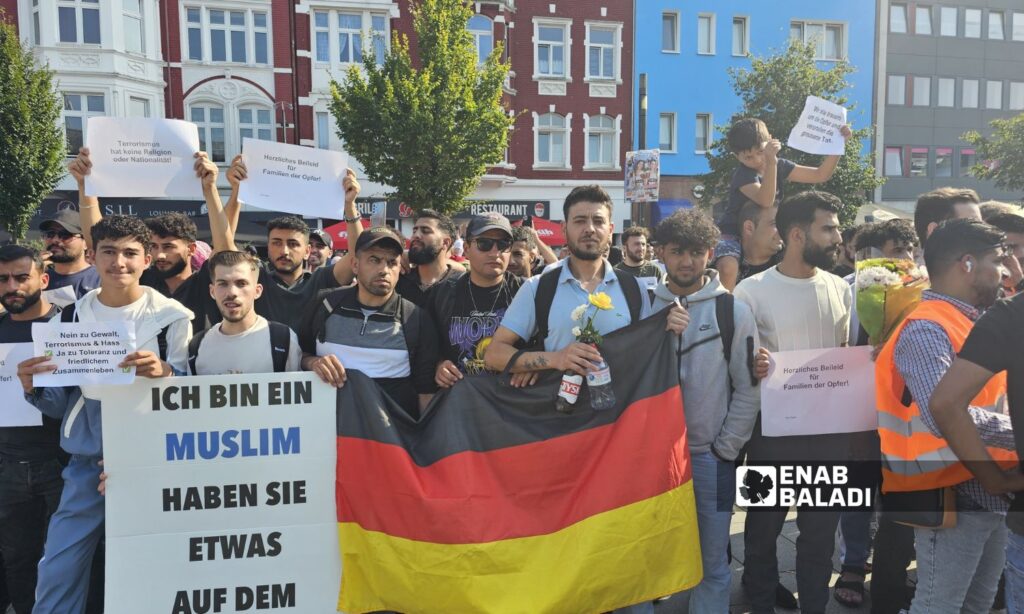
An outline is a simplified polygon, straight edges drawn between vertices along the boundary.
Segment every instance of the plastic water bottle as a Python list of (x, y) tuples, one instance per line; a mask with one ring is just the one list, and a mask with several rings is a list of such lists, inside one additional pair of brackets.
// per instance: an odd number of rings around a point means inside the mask
[(577, 374), (570, 372), (564, 372), (556, 402), (556, 410), (563, 413), (569, 413), (574, 410), (583, 382), (583, 377)]
[(598, 370), (588, 372), (587, 377), (587, 384), (592, 408), (596, 411), (604, 411), (612, 409), (616, 403), (616, 398), (611, 383), (612, 381), (609, 367), (603, 359), (599, 362), (595, 364)]

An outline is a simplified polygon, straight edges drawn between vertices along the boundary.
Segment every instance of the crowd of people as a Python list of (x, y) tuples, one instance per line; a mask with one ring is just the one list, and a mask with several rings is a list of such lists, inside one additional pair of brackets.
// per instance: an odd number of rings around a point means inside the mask
[[(30, 343), (32, 323), (133, 320), (137, 347), (121, 364), (146, 378), (310, 370), (331, 386), (344, 387), (349, 369), (367, 374), (412, 417), (419, 417), (437, 393), (473, 374), (509, 372), (513, 387), (532, 386), (548, 370), (585, 376), (603, 363), (599, 346), (581, 342), (573, 310), (599, 292), (610, 298), (609, 308), (597, 310), (592, 325), (602, 335), (666, 309), (666, 333), (678, 339), (678, 369), (683, 395), (704, 577), (686, 596), (690, 612), (721, 614), (729, 610), (731, 520), (737, 463), (881, 461), (881, 510), (797, 510), (796, 576), (799, 600), (779, 583), (777, 543), (787, 509), (747, 510), (742, 584), (756, 613), (799, 607), (805, 613), (824, 613), (831, 595), (845, 605), (860, 606), (869, 569), (873, 613), (988, 612), (1004, 571), (1010, 611), (1024, 611), (1024, 521), (1013, 521), (1024, 476), (1015, 468), (1024, 435), (1015, 435), (1011, 420), (1024, 409), (1024, 298), (1009, 299), (1023, 288), (1024, 218), (1012, 205), (982, 204), (974, 191), (946, 188), (919, 197), (913, 221), (892, 220), (841, 230), (839, 197), (812, 189), (781, 199), (784, 182), (819, 183), (829, 180), (839, 160), (830, 156), (816, 169), (778, 158), (780, 146), (757, 119), (735, 123), (727, 138), (739, 162), (723, 217), (716, 221), (697, 209), (677, 212), (652, 229), (630, 228), (621, 233), (621, 261), (612, 265), (613, 201), (600, 186), (578, 186), (566, 196), (562, 209), (568, 253), (560, 260), (531, 230), (494, 213), (472, 218), (461, 232), (447, 215), (426, 208), (417, 213), (409, 240), (387, 226), (362, 229), (356, 203), (360, 183), (350, 170), (343, 181), (351, 252), (335, 256), (330, 236), (289, 215), (268, 222), (265, 263), (235, 245), (239, 185), (248, 178), (244, 162), (237, 157), (226, 172), (232, 196), (222, 205), (216, 186), (219, 168), (200, 152), (194, 166), (205, 197), (212, 236), (209, 256), (196, 263), (197, 230), (190, 218), (174, 213), (150, 219), (101, 214), (98, 199), (85, 195), (84, 182), (92, 164), (85, 148), (68, 167), (79, 186), (79, 211), (62, 211), (41, 224), (48, 257), (19, 244), (0, 247), (0, 343)], [(32, 376), (56, 369), (46, 356), (17, 365), (26, 399), (44, 414), (41, 427), (0, 428), (0, 546), (9, 600), (17, 614), (101, 612), (105, 489), (103, 458), (100, 391), (92, 387), (35, 387)], [(855, 315), (853, 264), (861, 258), (921, 258), (932, 281), (920, 304), (877, 353), (878, 431), (769, 438), (760, 430), (760, 381), (769, 373), (772, 353), (868, 344)], [(931, 497), (957, 510), (955, 526), (916, 524), (885, 508), (886, 497)], [(842, 575), (830, 588), (836, 531), (842, 536)], [(917, 557), (916, 592), (907, 585), (907, 567)], [(620, 611), (652, 612), (650, 601)]]

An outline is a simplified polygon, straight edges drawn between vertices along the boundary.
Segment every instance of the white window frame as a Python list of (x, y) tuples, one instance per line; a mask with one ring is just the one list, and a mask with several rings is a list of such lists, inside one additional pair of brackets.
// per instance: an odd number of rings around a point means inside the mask
[[(1005, 40), (1006, 36), (1006, 12), (999, 10), (989, 10), (987, 14), (987, 21), (985, 29), (987, 40)], [(998, 16), (999, 21), (998, 36), (992, 36), (993, 32), (993, 17)]]
[[(906, 106), (907, 102), (906, 81), (906, 75), (888, 75), (887, 78), (886, 104), (894, 106)], [(900, 93), (898, 100), (893, 97), (897, 86)]]
[[(958, 36), (959, 26), (959, 10), (957, 7), (945, 6), (940, 6), (939, 13), (940, 18), (939, 29), (939, 36), (954, 37)], [(944, 27), (946, 23), (945, 18), (952, 11), (953, 19), (953, 29), (952, 33), (948, 33)]]
[[(931, 76), (912, 76), (912, 106), (917, 107), (927, 107), (931, 106)], [(923, 91), (925, 99), (923, 102), (919, 100), (919, 85), (924, 85)]]
[(795, 25), (799, 25), (802, 38), (802, 42), (808, 42), (808, 26), (821, 26), (823, 38), (821, 47), (824, 55), (825, 41), (824, 37), (830, 27), (839, 29), (839, 35), (841, 39), (839, 42), (839, 58), (815, 57), (815, 61), (832, 62), (845, 60), (849, 58), (848, 49), (848, 26), (847, 22), (797, 19), (789, 20), (791, 33)]
[[(181, 56), (184, 62), (219, 66), (228, 65), (262, 67), (273, 67), (274, 63), (271, 9), (269, 5), (263, 6), (247, 7), (234, 4), (202, 4), (188, 3), (180, 5), (180, 14)], [(242, 62), (235, 61), (232, 55), (231, 33), (235, 31), (243, 31), (245, 35), (245, 46), (246, 60)], [(225, 31), (225, 56), (227, 60), (213, 60), (212, 32), (216, 29)], [(189, 30), (198, 26), (200, 30), (201, 60), (190, 59)], [(267, 41), (267, 57), (265, 63), (256, 63), (256, 32), (266, 33)], [(225, 24), (211, 24), (209, 17), (210, 11), (223, 11), (225, 15)], [(244, 25), (231, 25), (231, 12), (244, 12)], [(200, 24), (188, 22), (188, 9), (198, 9), (200, 13)], [(262, 13), (266, 15), (266, 27), (255, 27), (255, 13)]]
[[(961, 107), (976, 109), (980, 107), (980, 80), (976, 79), (963, 79), (961, 82)], [(973, 89), (973, 102), (968, 105), (968, 95)], [(970, 86), (967, 84), (973, 84)]]
[[(366, 15), (362, 11), (354, 10), (337, 10), (329, 21), (335, 28), (335, 33), (331, 40), (337, 43), (336, 53), (332, 60), (340, 65), (358, 65), (362, 63), (367, 50), (368, 31)], [(349, 16), (358, 16), (360, 20), (359, 29), (344, 27), (340, 24), (342, 15)], [(348, 41), (346, 45), (349, 55), (349, 59), (341, 59), (341, 52), (342, 48), (341, 41), (341, 35), (348, 36)], [(358, 60), (355, 53), (357, 47), (354, 42), (355, 36), (359, 37), (358, 49), (359, 53)]]
[[(310, 5), (308, 14), (311, 36), (311, 58), (314, 65), (319, 68), (346, 68), (353, 65), (361, 66), (362, 62), (341, 62), (340, 57), (340, 47), (339, 36), (342, 32), (339, 22), (339, 14), (361, 14), (361, 51), (364, 56), (372, 51), (374, 38), (381, 35), (384, 39), (386, 52), (390, 50), (392, 28), (391, 17), (386, 11), (321, 5)], [(316, 32), (327, 32), (327, 61), (318, 60)], [(373, 29), (373, 17), (384, 18), (385, 31), (379, 33)], [(316, 13), (327, 13), (327, 27), (317, 27), (316, 22)], [(384, 58), (378, 58), (378, 63), (382, 62)]]
[[(977, 39), (981, 39), (984, 28), (983, 27), (983, 10), (976, 8), (964, 8), (964, 38)], [(968, 27), (970, 22), (968, 16), (973, 14), (977, 14), (977, 34), (973, 36), (969, 33)]]
[[(65, 147), (67, 147), (67, 117), (77, 117), (82, 119), (82, 146), (87, 142), (87, 126), (89, 117), (103, 117), (109, 115), (109, 108), (107, 92), (97, 91), (91, 91), (87, 90), (77, 90), (61, 91), (61, 127), (65, 137)], [(64, 96), (80, 96), (81, 106), (80, 110), (68, 110)], [(88, 97), (100, 97), (103, 101), (103, 111), (92, 111), (88, 109)], [(70, 157), (77, 156), (78, 152), (67, 151), (65, 156)]]
[(1009, 92), (1008, 110), (1015, 111), (1019, 111), (1024, 110), (1024, 82), (1016, 82), (1010, 81)]
[(40, 19), (39, 0), (32, 0), (31, 5), (31, 30), (32, 34), (31, 41), (33, 45), (41, 45), (41, 28)]
[[(205, 148), (210, 160), (218, 164), (226, 165), (232, 159), (233, 155), (230, 145), (230, 135), (228, 127), (228, 113), (231, 112), (229, 108), (225, 103), (208, 99), (197, 99), (189, 102), (186, 106), (186, 118), (197, 126), (200, 134), (200, 147)], [(224, 160), (217, 160), (212, 146), (213, 138), (211, 131), (216, 128), (223, 130)], [(213, 122), (210, 118), (209, 110), (214, 107), (219, 108), (222, 113), (223, 122)], [(193, 107), (204, 107), (204, 118), (200, 123), (193, 119)]]
[[(694, 150), (694, 154), (704, 154), (711, 150), (713, 142), (713, 133), (714, 129), (713, 120), (713, 115), (710, 113), (699, 113), (695, 115)], [(698, 133), (697, 127), (703, 122), (706, 126), (703, 147), (698, 146), (696, 137)]]
[[(933, 11), (931, 5), (915, 5), (914, 22), (914, 35), (929, 36), (934, 35), (933, 18)], [(920, 25), (924, 22), (920, 18), (922, 14), (927, 16), (928, 32), (923, 32)]]
[[(129, 96), (127, 109), (125, 114), (130, 117), (143, 117), (147, 118), (152, 117), (152, 102), (149, 98), (138, 96)], [(145, 112), (142, 116), (132, 114), (132, 106), (135, 104), (142, 104)]]
[[(573, 81), (571, 66), (572, 48), (571, 19), (553, 18), (533, 18), (533, 80), (552, 80), (569, 82)], [(540, 73), (540, 46), (545, 45), (550, 47), (549, 66), (553, 65), (553, 47), (559, 43), (551, 41), (540, 41), (540, 31), (541, 27), (561, 29), (563, 34), (561, 44), (563, 48), (563, 74), (547, 73)]]
[[(908, 33), (909, 25), (908, 12), (908, 8), (907, 4), (899, 3), (894, 3), (889, 5), (889, 33), (904, 34)], [(896, 29), (897, 20), (892, 17), (898, 12), (902, 12), (902, 24), (901, 29)]]
[[(241, 144), (243, 138), (250, 138), (272, 142), (276, 142), (276, 136), (275, 111), (274, 107), (267, 105), (256, 104), (251, 103), (240, 104), (235, 107), (236, 129), (239, 144)], [(260, 111), (265, 111), (269, 113), (269, 123), (260, 123), (258, 119), (258, 115)], [(252, 122), (242, 122), (241, 115), (241, 111), (250, 111), (252, 114)], [(259, 130), (269, 130), (269, 139), (264, 139), (259, 136)], [(253, 134), (249, 137), (243, 137), (241, 130), (250, 130)]]
[[(956, 106), (956, 78), (937, 77), (936, 100), (935, 107), (948, 108), (952, 108)], [(947, 95), (944, 96), (944, 90)], [(947, 99), (944, 102), (944, 97)], [(942, 86), (949, 86), (945, 88)]]
[[(621, 115), (613, 117), (605, 114), (592, 116), (584, 114), (585, 133), (584, 140), (584, 163), (583, 170), (605, 171), (612, 170), (621, 170), (621, 165), (619, 161), (619, 153), (621, 138)], [(598, 135), (603, 139), (607, 137), (610, 141), (611, 156), (609, 163), (591, 163), (590, 158), (590, 136)], [(592, 120), (599, 119), (609, 119), (612, 126), (598, 128), (592, 127)]]
[[(571, 170), (571, 123), (572, 113), (563, 115), (552, 109), (543, 114), (533, 112), (534, 146), (534, 161), (533, 168), (537, 170), (541, 169), (548, 170)], [(563, 160), (542, 162), (539, 158), (539, 144), (542, 131), (549, 134), (560, 132), (563, 136), (564, 141), (563, 150)], [(562, 116), (564, 120), (564, 127), (560, 129), (547, 127), (541, 128), (540, 123), (541, 116), (551, 114)]]
[[(145, 55), (146, 51), (145, 8), (145, 2), (142, 0), (133, 0), (139, 4), (139, 12), (134, 12), (124, 8), (124, 0), (121, 0), (123, 27), (123, 37), (125, 52), (133, 54)], [(140, 49), (129, 49), (127, 31), (137, 29), (138, 30)]]
[[(490, 54), (484, 55), (481, 52), (481, 38), (486, 36), (490, 38), (491, 53), (495, 47), (494, 22), (489, 16), (481, 14), (474, 14), (467, 23), (467, 27), (474, 40), (474, 45), (477, 51), (478, 59), (478, 64), (483, 64)], [(474, 19), (483, 19), (487, 21), (488, 25), (488, 29), (486, 30), (469, 25)]]
[[(1001, 110), (1003, 107), (1003, 80), (986, 80), (985, 99), (985, 104), (984, 108), (987, 110)], [(997, 90), (994, 93), (993, 89)]]
[[(56, 13), (57, 17), (57, 39), (58, 44), (69, 45), (82, 45), (99, 46), (103, 44), (103, 24), (102, 3), (97, 0), (93, 1), (85, 0), (58, 0)], [(63, 41), (60, 37), (60, 9), (67, 8), (73, 9), (75, 17), (76, 37), (74, 41)], [(94, 42), (85, 42), (84, 37), (84, 21), (83, 17), (86, 10), (95, 10), (97, 13), (97, 17), (99, 28), (99, 40)]]
[[(330, 149), (331, 133), (331, 115), (329, 111), (314, 110), (314, 123), (316, 143), (317, 148), (324, 149)], [(320, 124), (322, 119), (325, 125)]]
[[(696, 38), (697, 50), (697, 54), (711, 56), (716, 54), (716, 35), (717, 19), (715, 13), (706, 13), (702, 12), (697, 15), (697, 33)], [(708, 25), (708, 49), (702, 50), (700, 46), (701, 30), (702, 24), (706, 21)]]
[[(586, 32), (585, 39), (586, 76), (585, 81), (593, 81), (622, 83), (621, 74), (621, 62), (622, 32), (623, 24), (618, 22), (593, 22), (587, 21), (585, 25)], [(609, 48), (609, 44), (591, 44), (591, 32), (593, 28), (612, 31), (613, 37), (610, 47), (612, 51), (612, 73), (610, 77), (591, 74), (590, 57), (591, 46), (603, 49)]]
[[(662, 153), (678, 153), (678, 121), (677, 113), (673, 112), (667, 112), (665, 113), (659, 113), (658, 136), (658, 146)], [(661, 121), (666, 118), (670, 121), (670, 142), (671, 148), (666, 149), (661, 147)]]
[[(662, 11), (661, 40), (661, 53), (681, 54), (681, 49), (680, 20), (682, 14), (678, 11)], [(666, 17), (672, 17), (674, 26), (673, 29), (673, 42), (674, 46), (671, 50), (664, 47), (664, 21)]]
[[(182, 48), (182, 57), (184, 61), (193, 62), (203, 62), (204, 54), (207, 46), (203, 41), (204, 34), (203, 21), (203, 12), (201, 7), (197, 6), (183, 7), (181, 20), (183, 25)], [(198, 31), (199, 53), (199, 58), (192, 58), (191, 33), (192, 29)], [(189, 10), (198, 12), (199, 22), (189, 22)]]
[[(733, 17), (732, 44), (732, 55), (735, 57), (747, 57), (750, 52), (750, 17), (746, 15), (737, 15)], [(742, 36), (740, 40), (740, 53), (737, 53), (736, 42), (736, 28), (737, 24), (742, 24)]]
[(1010, 38), (1014, 41), (1024, 41), (1024, 11), (1013, 11), (1012, 13), (1010, 22), (1011, 26)]

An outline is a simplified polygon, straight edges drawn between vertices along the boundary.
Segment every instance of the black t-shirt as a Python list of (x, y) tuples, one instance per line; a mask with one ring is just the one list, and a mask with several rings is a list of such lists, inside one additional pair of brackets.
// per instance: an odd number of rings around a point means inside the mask
[[(717, 223), (723, 234), (739, 235), (738, 217), (742, 206), (748, 199), (739, 189), (753, 183), (762, 183), (762, 178), (758, 172), (743, 164), (739, 164), (733, 175), (729, 189), (729, 201), (725, 211)], [(784, 185), (790, 174), (796, 166), (794, 162), (778, 157), (777, 162), (776, 196), (775, 205), (781, 200)]]
[(168, 286), (165, 278), (161, 277), (152, 267), (143, 272), (140, 281), (141, 285), (151, 287), (166, 297), (174, 299), (193, 312), (192, 329), (194, 334), (208, 328), (221, 320), (221, 316), (214, 300), (210, 295), (209, 288), (211, 281), (208, 263), (204, 263), (203, 267), (196, 271), (172, 292)]
[(854, 268), (848, 265), (844, 264), (839, 264), (830, 272), (833, 274), (840, 277), (845, 277), (855, 272)]
[[(0, 458), (14, 462), (27, 461), (42, 461), (56, 459), (62, 459), (64, 455), (60, 448), (60, 421), (43, 415), (42, 426), (22, 427), (0, 427)], [(46, 322), (60, 313), (60, 309), (55, 306), (45, 316), (31, 321), (15, 321), (7, 314), (0, 315), (0, 343), (28, 343), (32, 341), (31, 328), (33, 322)]]
[(421, 286), (419, 271), (415, 269), (406, 274), (401, 275), (396, 285), (396, 290), (399, 295), (420, 307), (425, 307), (427, 303), (427, 297), (432, 289), (450, 279), (455, 279), (465, 274), (467, 270), (462, 265), (449, 263), (447, 272), (433, 285), (425, 287)]
[(653, 277), (661, 281), (664, 275), (660, 267), (652, 262), (646, 262), (639, 266), (629, 266), (624, 260), (614, 267), (613, 269), (628, 273), (638, 278), (646, 278)]
[(312, 272), (305, 272), (297, 283), (289, 287), (282, 284), (276, 274), (268, 271), (266, 267), (261, 267), (259, 274), (259, 282), (263, 287), (263, 295), (255, 301), (256, 312), (268, 320), (282, 322), (298, 334), (304, 310), (316, 297), (318, 293), (324, 290), (339, 287), (332, 267), (321, 267)]
[(523, 279), (507, 272), (501, 284), (491, 287), (481, 287), (473, 284), (467, 275), (435, 285), (428, 299), (427, 308), (437, 327), (440, 346), (440, 358), (450, 360), (464, 373), (476, 373), (483, 369), (482, 358), (477, 355), (480, 342), (493, 336), (513, 298), (523, 283)]
[(49, 280), (47, 290), (53, 290), (67, 286), (71, 286), (74, 290), (76, 298), (80, 298), (90, 291), (100, 286), (100, 277), (94, 266), (90, 266), (82, 270), (68, 275), (60, 274), (52, 268), (47, 269)]
[(747, 278), (767, 270), (776, 265), (781, 261), (781, 252), (761, 264), (750, 264), (741, 259), (737, 280), (737, 283)]
[[(1019, 295), (1014, 298), (1000, 300), (977, 321), (958, 356), (994, 373), (1007, 371), (1009, 412), (1013, 425), (1017, 451), (1018, 455), (1024, 455), (1024, 295)], [(1009, 527), (1016, 533), (1024, 535), (1024, 493), (1017, 493), (1006, 521)]]

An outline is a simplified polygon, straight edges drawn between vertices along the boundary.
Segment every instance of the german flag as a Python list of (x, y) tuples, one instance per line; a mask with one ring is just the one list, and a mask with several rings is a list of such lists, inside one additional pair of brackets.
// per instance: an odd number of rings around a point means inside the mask
[(470, 376), (434, 401), (419, 421), (412, 419), (361, 374), (353, 373), (339, 395), (337, 487), (339, 534), (343, 568), (339, 608), (343, 612), (470, 613), (604, 612), (695, 587), (702, 575), (691, 472), (673, 339), (666, 333), (664, 313), (606, 336), (601, 352), (611, 367), (617, 406), (601, 413), (590, 408), (585, 393), (571, 415), (554, 411), (559, 375), (554, 373), (534, 387), (514, 390), (490, 375)]

